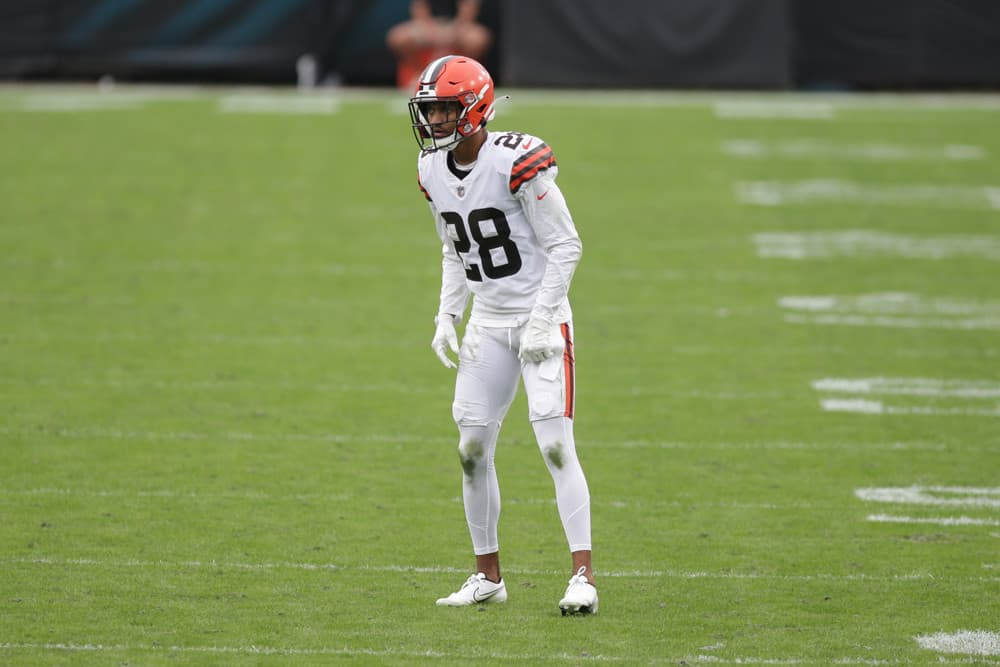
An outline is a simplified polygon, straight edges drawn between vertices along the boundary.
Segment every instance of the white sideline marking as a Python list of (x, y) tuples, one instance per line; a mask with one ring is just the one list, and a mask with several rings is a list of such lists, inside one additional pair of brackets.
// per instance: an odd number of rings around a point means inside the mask
[[(254, 571), (290, 569), (308, 571), (354, 571), (429, 574), (468, 574), (468, 568), (444, 566), (420, 566), (393, 564), (383, 565), (341, 565), (329, 563), (271, 562), (254, 563), (211, 561), (123, 560), (73, 559), (44, 558), (0, 558), (3, 563), (24, 565), (120, 568), (213, 569), (221, 568)], [(720, 572), (665, 570), (620, 570), (599, 572), (599, 576), (613, 578), (647, 578), (743, 580), (804, 581), (862, 581), (903, 582), (933, 580), (992, 582), (1000, 581), (1000, 577), (954, 577), (925, 572), (915, 572), (908, 574), (884, 575), (851, 574), (843, 575), (823, 573), (798, 575), (769, 574), (757, 572)], [(555, 569), (547, 570), (520, 568), (504, 568), (507, 573), (524, 576), (547, 576), (562, 577), (566, 572)]]
[[(143, 490), (78, 489), (43, 487), (17, 489), (0, 487), (0, 496), (52, 496), (75, 497), (223, 500), (228, 499), (254, 500), (274, 502), (282, 501), (335, 503), (364, 500), (364, 495), (340, 494), (272, 494), (261, 491), (211, 493), (165, 489)], [(594, 507), (633, 511), (639, 508), (683, 507), (688, 508), (717, 508), (763, 510), (811, 509), (815, 507), (811, 502), (799, 500), (787, 503), (697, 502), (674, 500), (652, 501), (604, 498), (590, 501)], [(444, 505), (457, 505), (462, 503), (461, 497), (456, 497), (396, 499), (413, 506)], [(536, 505), (556, 506), (555, 498), (520, 498), (504, 497), (504, 505)]]
[(916, 294), (888, 292), (868, 294), (852, 297), (828, 295), (804, 296), (786, 296), (779, 299), (778, 306), (793, 313), (784, 315), (785, 322), (800, 324), (825, 324), (906, 328), (939, 328), (964, 330), (983, 329), (1000, 329), (1000, 302), (985, 302), (938, 298), (927, 298)]
[[(134, 431), (92, 426), (41, 431), (0, 426), (0, 435), (41, 436), (65, 438), (102, 438), (118, 440), (130, 440), (201, 441), (206, 440), (284, 442), (389, 443), (438, 444), (454, 441), (457, 437), (450, 433), (438, 436), (420, 436), (405, 434), (370, 434), (320, 433), (309, 434), (234, 432), (230, 431), (214, 433), (183, 431)], [(617, 449), (656, 449), (775, 450), (835, 450), (858, 451), (883, 450), (903, 451), (908, 450), (943, 451), (952, 448), (944, 443), (914, 441), (910, 442), (834, 443), (790, 442), (687, 442), (643, 440), (609, 441), (584, 441), (578, 446)], [(992, 448), (963, 446), (962, 452), (996, 451)]]
[(13, 108), (27, 112), (73, 112), (135, 110), (144, 108), (150, 99), (148, 96), (132, 94), (114, 94), (92, 93), (58, 94), (43, 93), (28, 96), (22, 99), (19, 106)]
[[(619, 656), (559, 653), (553, 654), (516, 654), (496, 652), (481, 652), (464, 650), (460, 653), (449, 653), (430, 650), (419, 652), (389, 649), (351, 648), (316, 648), (274, 647), (262, 645), (238, 646), (215, 646), (119, 644), (103, 644), (60, 642), (38, 643), (6, 642), (0, 644), (0, 650), (13, 651), (55, 651), (73, 653), (134, 652), (163, 653), (189, 653), (215, 655), (338, 656), (359, 657), (443, 659), (468, 661), (483, 660), (519, 661), (530, 664), (559, 661), (578, 663), (628, 662), (634, 658)], [(656, 658), (653, 663), (683, 664), (696, 663), (747, 665), (784, 665), (817, 664), (813, 658), (774, 658), (740, 657), (727, 658), (709, 655), (698, 655), (682, 657)], [(831, 659), (830, 665), (888, 665), (907, 664), (896, 660), (845, 656)], [(935, 664), (966, 664), (965, 660), (949, 660), (940, 657)]]
[(874, 377), (872, 378), (823, 378), (812, 382), (813, 388), (818, 391), (849, 393), (932, 396), (948, 396), (985, 399), (1000, 398), (1000, 382), (964, 380), (945, 380), (926, 378), (896, 378)]
[(914, 485), (909, 487), (872, 487), (855, 489), (855, 495), (861, 500), (871, 502), (938, 506), (963, 507), (1000, 508), (1000, 487), (971, 487), (925, 486)]
[[(334, 503), (364, 500), (364, 495), (342, 494), (272, 494), (262, 491), (210, 493), (192, 490), (188, 491), (168, 489), (141, 490), (81, 489), (42, 487), (20, 489), (0, 488), (0, 496), (49, 496), (111, 498), (195, 499), (208, 500), (238, 499), (243, 500), (314, 502)], [(634, 510), (638, 508), (667, 507), (690, 507), (770, 510), (813, 508), (812, 504), (805, 501), (796, 501), (789, 503), (693, 502), (677, 500), (651, 501), (604, 498), (592, 501), (592, 506), (622, 510)], [(433, 498), (422, 497), (413, 499), (397, 498), (398, 502), (405, 502), (412, 506), (443, 505), (454, 505), (463, 503), (461, 497)], [(504, 505), (539, 505), (556, 506), (555, 498), (526, 498), (504, 497)]]
[[(665, 661), (671, 664), (686, 664), (690, 663), (724, 665), (728, 664), (741, 665), (788, 665), (817, 664), (821, 662), (813, 658), (765, 658), (747, 657), (725, 658), (717, 656), (702, 654), (685, 658), (680, 661), (673, 660)], [(828, 663), (825, 658), (823, 663), (834, 665), (886, 665), (909, 664), (901, 661), (875, 658), (851, 657), (841, 657), (839, 658), (830, 658)], [(954, 664), (946, 661), (936, 664)]]
[(408, 349), (418, 347), (418, 341), (410, 339), (402, 339), (397, 336), (357, 338), (326, 336), (311, 336), (295, 334), (268, 334), (232, 335), (228, 333), (205, 333), (198, 335), (180, 335), (169, 339), (163, 335), (140, 334), (132, 331), (115, 331), (113, 332), (98, 332), (86, 337), (64, 336), (48, 334), (33, 334), (29, 336), (5, 336), (5, 342), (18, 341), (25, 341), (33, 343), (46, 342), (85, 341), (89, 343), (111, 344), (124, 342), (139, 343), (163, 343), (167, 341), (189, 344), (233, 346), (239, 345), (256, 346), (328, 346), (344, 348), (368, 348), (376, 346), (381, 348)]
[(946, 208), (982, 208), (1000, 210), (1000, 187), (986, 186), (908, 185), (886, 185), (882, 186), (832, 179), (816, 179), (805, 181), (790, 182), (772, 181), (748, 181), (735, 183), (736, 197), (740, 202), (753, 205), (768, 206), (817, 202), (858, 203), (884, 205), (930, 205)]
[(942, 632), (929, 635), (923, 635), (914, 637), (918, 644), (925, 649), (946, 653), (957, 653), (988, 656), (1000, 655), (1000, 634), (993, 632), (981, 630), (961, 630), (951, 633)]
[[(140, 389), (188, 391), (217, 391), (234, 389), (243, 390), (306, 390), (317, 393), (404, 393), (408, 395), (421, 394), (441, 394), (441, 387), (398, 384), (360, 384), (320, 382), (316, 383), (279, 381), (273, 382), (259, 382), (236, 380), (192, 380), (188, 381), (149, 379), (104, 379), (82, 378), (69, 380), (54, 378), (37, 377), (33, 381), (34, 386), (57, 387), (104, 387), (129, 390)], [(21, 384), (9, 378), (0, 378), (0, 384)]]
[[(66, 488), (43, 487), (15, 490), (8, 487), (0, 489), (1, 495), (50, 496), (79, 496), (103, 498), (118, 498), (127, 497), (150, 498), (228, 499), (344, 502), (357, 498), (350, 494), (292, 494), (276, 495), (260, 491), (207, 493), (196, 491), (183, 491), (167, 489), (151, 490), (70, 489)], [(422, 503), (426, 504), (434, 501), (421, 499)]]
[(749, 100), (746, 101), (721, 101), (714, 104), (713, 110), (716, 117), (726, 119), (767, 119), (780, 118), (822, 120), (832, 120), (837, 116), (833, 105), (826, 102)]
[[(509, 104), (513, 110), (520, 106), (580, 106), (709, 108), (717, 104), (772, 106), (800, 107), (814, 105), (828, 105), (835, 110), (864, 110), (898, 112), (949, 112), (959, 110), (990, 111), (1000, 110), (1000, 95), (985, 93), (928, 93), (782, 92), (735, 93), (728, 91), (634, 91), (579, 89), (562, 89), (557, 92), (512, 88), (505, 90), (513, 96)], [(173, 99), (215, 99), (222, 94), (303, 94), (291, 89), (276, 89), (271, 86), (206, 86), (116, 82), (108, 89), (86, 85), (1, 83), (0, 100), (9, 99), (18, 100), (35, 95), (63, 96), (120, 95), (141, 96), (153, 101)], [(343, 102), (360, 103), (392, 103), (405, 113), (406, 96), (394, 88), (356, 87), (344, 86), (336, 88), (320, 88), (310, 94), (332, 96)]]
[(738, 158), (759, 159), (776, 157), (795, 159), (835, 159), (873, 161), (905, 161), (928, 160), (966, 161), (984, 159), (988, 152), (981, 146), (950, 144), (942, 146), (920, 146), (878, 143), (844, 144), (821, 139), (804, 138), (793, 140), (772, 142), (750, 139), (735, 139), (722, 142), (720, 149), (724, 154)]
[(962, 516), (956, 517), (942, 517), (938, 518), (924, 517), (915, 517), (879, 514), (875, 514), (866, 516), (866, 521), (882, 523), (925, 524), (929, 524), (949, 526), (963, 525), (980, 526), (1000, 526), (1000, 520), (974, 518)]
[(842, 232), (772, 233), (759, 233), (752, 236), (759, 257), (801, 260), (809, 258), (894, 256), (907, 258), (940, 260), (961, 257), (976, 257), (1000, 261), (1000, 240), (989, 236), (934, 236), (920, 237), (881, 233), (864, 230), (850, 230)]
[[(142, 261), (102, 262), (98, 268), (66, 258), (46, 259), (9, 255), (0, 257), (0, 264), (18, 268), (30, 266), (54, 271), (91, 272), (99, 268), (109, 272), (132, 273), (229, 274), (235, 275), (260, 274), (283, 276), (339, 276), (378, 277), (393, 276), (411, 279), (434, 279), (437, 274), (432, 270), (374, 265), (333, 263), (257, 264), (233, 262), (167, 258), (158, 258)], [(745, 283), (749, 281), (763, 282), (770, 279), (767, 272), (738, 271), (710, 269), (682, 270), (657, 268), (646, 270), (624, 267), (594, 267), (590, 275), (596, 279), (647, 282), (651, 280), (676, 282), (705, 281)], [(409, 215), (411, 211), (357, 206), (339, 210), (346, 216), (375, 220), (398, 215)], [(83, 297), (63, 297), (5, 294), (0, 299), (16, 303), (80, 303)], [(317, 306), (341, 304), (343, 300), (308, 298), (301, 301), (284, 300), (280, 302)], [(88, 297), (87, 303), (96, 303)]]
[[(251, 264), (234, 262), (168, 258), (164, 257), (132, 262), (108, 262), (100, 264), (100, 268), (109, 272), (126, 273), (230, 274), (234, 275), (250, 273), (283, 276), (346, 276), (369, 277), (390, 275), (407, 278), (433, 277), (433, 271), (402, 268), (382, 267), (374, 265), (333, 263), (271, 264)], [(98, 267), (89, 267), (72, 259), (60, 258), (43, 260), (27, 257), (9, 256), (2, 258), (3, 263), (12, 266), (39, 266), (56, 271), (91, 271)], [(341, 213), (359, 217), (372, 217), (368, 211), (359, 207), (353, 207)], [(379, 214), (386, 215), (385, 210)]]
[(294, 95), (238, 94), (225, 96), (219, 100), (217, 108), (220, 113), (286, 114), (334, 114), (337, 110), (337, 100), (333, 97), (326, 95)]
[(478, 660), (489, 659), (517, 661), (526, 661), (617, 662), (625, 658), (600, 655), (572, 655), (565, 653), (542, 655), (512, 654), (492, 651), (488, 652), (465, 650), (461, 653), (449, 653), (437, 651), (410, 651), (390, 649), (345, 648), (311, 648), (273, 647), (257, 645), (245, 646), (172, 646), (129, 644), (22, 643), (1, 643), (0, 649), (11, 650), (45, 650), (71, 652), (115, 652), (190, 653), (224, 655), (240, 654), (253, 655), (387, 657), (459, 659)]

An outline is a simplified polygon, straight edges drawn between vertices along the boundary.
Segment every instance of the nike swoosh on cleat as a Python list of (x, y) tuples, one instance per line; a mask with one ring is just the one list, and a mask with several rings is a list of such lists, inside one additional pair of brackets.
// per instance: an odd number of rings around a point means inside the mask
[(536, 198), (539, 201), (545, 198), (549, 192), (549, 190), (546, 190), (545, 192), (540, 195), (537, 195)]
[(485, 595), (481, 597), (479, 595), (479, 590), (478, 586), (473, 593), (472, 597), (475, 602), (483, 602), (488, 600), (495, 596), (501, 589), (497, 588)]

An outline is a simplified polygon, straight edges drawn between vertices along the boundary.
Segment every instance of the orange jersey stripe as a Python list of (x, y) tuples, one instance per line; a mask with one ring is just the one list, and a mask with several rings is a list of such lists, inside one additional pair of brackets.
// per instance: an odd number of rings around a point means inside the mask
[(420, 181), (419, 174), (418, 170), (417, 178), (417, 182), (421, 192), (422, 192), (428, 202), (431, 202), (432, 200), (429, 194)]
[(532, 179), (539, 173), (557, 164), (551, 149), (544, 143), (516, 160), (512, 168), (510, 178), (510, 190), (513, 195), (524, 183)]
[(564, 375), (566, 384), (565, 391), (566, 398), (564, 416), (566, 417), (573, 418), (575, 413), (575, 362), (572, 337), (569, 325), (563, 322), (560, 327), (565, 343), (563, 359), (564, 367)]

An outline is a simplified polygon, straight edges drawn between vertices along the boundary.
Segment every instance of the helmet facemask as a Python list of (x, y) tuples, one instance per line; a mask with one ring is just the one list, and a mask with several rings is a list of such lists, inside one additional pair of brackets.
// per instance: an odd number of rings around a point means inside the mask
[[(463, 140), (475, 132), (477, 128), (468, 119), (469, 107), (464, 105), (455, 97), (424, 97), (411, 99), (409, 108), (414, 135), (421, 149), (427, 151), (443, 150), (451, 151)], [(429, 122), (429, 110), (432, 104), (447, 104), (447, 112), (445, 120), (434, 123)], [(439, 132), (440, 127), (454, 124), (454, 129), (445, 135)]]

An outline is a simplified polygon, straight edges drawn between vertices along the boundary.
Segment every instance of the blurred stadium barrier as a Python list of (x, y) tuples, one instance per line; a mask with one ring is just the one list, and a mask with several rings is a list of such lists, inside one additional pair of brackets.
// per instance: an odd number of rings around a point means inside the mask
[[(503, 85), (534, 87), (701, 88), (866, 88), (997, 87), (1000, 83), (1000, 2), (993, 0), (840, 0), (833, 2), (798, 0), (483, 0), (482, 20), (494, 31), (496, 46), (486, 62)], [(300, 56), (310, 53), (316, 62), (315, 81), (367, 85), (392, 85), (396, 66), (383, 44), (386, 30), (407, 16), (408, 0), (5, 0), (0, 3), (0, 79), (90, 78), (104, 75), (143, 81), (195, 80), (258, 83), (295, 83)]]

